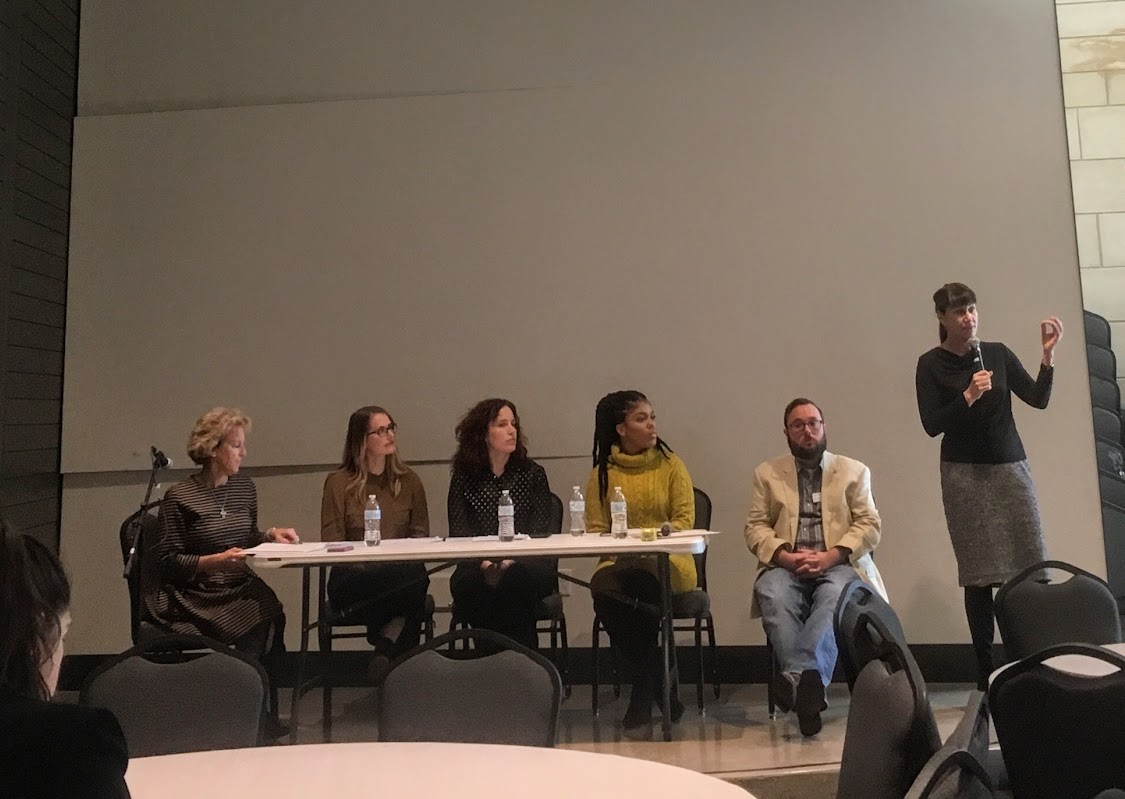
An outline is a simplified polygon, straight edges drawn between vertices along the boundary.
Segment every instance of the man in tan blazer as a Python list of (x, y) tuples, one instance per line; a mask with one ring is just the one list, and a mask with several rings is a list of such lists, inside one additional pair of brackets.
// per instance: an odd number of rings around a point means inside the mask
[(784, 711), (796, 709), (802, 735), (815, 735), (821, 728), (820, 712), (825, 708), (825, 688), (831, 681), (837, 655), (833, 626), (833, 613), (842, 589), (859, 575), (885, 597), (884, 586), (870, 555), (880, 539), (880, 518), (872, 499), (869, 469), (859, 461), (827, 452), (826, 429), (820, 409), (813, 401), (801, 397), (790, 402), (784, 413), (784, 430), (791, 453), (758, 465), (753, 476), (753, 496), (745, 530), (748, 548), (759, 559), (759, 572), (753, 593), (752, 616), (760, 615), (783, 674), (776, 691), (778, 705)]

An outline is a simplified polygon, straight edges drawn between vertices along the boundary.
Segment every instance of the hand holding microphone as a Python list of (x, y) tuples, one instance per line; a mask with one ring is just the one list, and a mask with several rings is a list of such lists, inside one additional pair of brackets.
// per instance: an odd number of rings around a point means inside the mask
[(970, 349), (973, 354), (974, 363), (976, 370), (967, 389), (963, 392), (966, 402), (970, 407), (986, 392), (992, 389), (992, 372), (985, 369), (979, 338), (974, 337), (969, 340)]

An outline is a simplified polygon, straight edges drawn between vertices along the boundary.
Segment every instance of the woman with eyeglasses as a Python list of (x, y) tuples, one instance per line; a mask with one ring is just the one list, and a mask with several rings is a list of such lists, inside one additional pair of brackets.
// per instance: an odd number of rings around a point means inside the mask
[(932, 297), (939, 326), (939, 345), (919, 357), (916, 373), (917, 402), (923, 427), (932, 438), (942, 434), (940, 471), (943, 503), (949, 532), (958, 566), (958, 582), (964, 589), (964, 601), (978, 669), (978, 688), (986, 690), (991, 672), (994, 631), (993, 588), (1028, 567), (1047, 558), (1034, 483), (1012, 412), (1012, 394), (1036, 409), (1048, 407), (1054, 375), (1054, 351), (1064, 332), (1060, 320), (1052, 315), (1040, 323), (1042, 354), (1038, 376), (1033, 380), (1010, 348), (999, 342), (981, 342), (976, 338), (978, 322), (977, 297), (970, 287), (958, 282), (943, 285)]
[(0, 517), (0, 797), (89, 797), (99, 799), (119, 799), (130, 796), (125, 781), (128, 758), (126, 741), (114, 715), (108, 710), (50, 701), (56, 691), (70, 617), (71, 586), (56, 556), (39, 541), (16, 533)]
[[(448, 502), (449, 536), (498, 535), (498, 504), (503, 491), (507, 491), (513, 502), (515, 533), (541, 536), (560, 531), (550, 529), (550, 490), (545, 470), (527, 455), (527, 443), (515, 405), (506, 399), (494, 398), (479, 402), (465, 414), (456, 427), (457, 448), (452, 460)], [(530, 648), (537, 649), (536, 621), (541, 600), (558, 591), (557, 558), (532, 557), (515, 559), (489, 559), (460, 563), (452, 576), (450, 585), (455, 619), (467, 622), (470, 626), (496, 631)]]
[[(587, 487), (587, 533), (600, 534), (610, 532), (610, 502), (615, 488), (621, 486), (626, 502), (629, 527), (660, 527), (667, 521), (677, 530), (693, 529), (695, 518), (693, 482), (683, 462), (656, 433), (654, 408), (640, 391), (616, 391), (602, 398), (596, 407), (592, 468)], [(659, 617), (633, 602), (621, 601), (622, 595), (652, 606), (659, 606), (661, 596), (655, 557), (604, 557), (590, 580), (594, 607), (623, 663), (632, 671), (632, 694), (622, 725), (631, 736), (651, 736), (653, 703), (662, 695), (663, 670), (658, 649)], [(683, 594), (697, 586), (695, 562), (691, 555), (669, 556), (671, 591)], [(684, 710), (673, 685), (671, 716), (677, 722)]]
[[(364, 539), (364, 509), (369, 496), (374, 494), (381, 509), (381, 538), (388, 539), (429, 536), (428, 507), (424, 488), (417, 474), (399, 460), (395, 423), (389, 412), (379, 406), (366, 406), (353, 412), (349, 418), (341, 466), (326, 477), (322, 494), (321, 531), (322, 542), (356, 542), (361, 547)], [(367, 641), (376, 649), (369, 672), (374, 681), (379, 682), (394, 658), (417, 645), (425, 615), (425, 604), (429, 580), (424, 562), (407, 562), (333, 566), (326, 589), (333, 611), (367, 627)]]

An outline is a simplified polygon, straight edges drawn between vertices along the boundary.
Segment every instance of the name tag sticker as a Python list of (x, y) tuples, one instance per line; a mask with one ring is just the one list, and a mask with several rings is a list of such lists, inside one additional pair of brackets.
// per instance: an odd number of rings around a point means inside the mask
[(821, 503), (821, 492), (812, 492), (812, 499), (813, 503)]

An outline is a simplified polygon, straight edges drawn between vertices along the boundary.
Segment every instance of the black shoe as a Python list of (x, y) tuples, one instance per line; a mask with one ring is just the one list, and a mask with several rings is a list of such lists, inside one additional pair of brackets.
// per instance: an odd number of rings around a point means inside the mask
[(290, 731), (290, 727), (282, 722), (276, 717), (272, 715), (268, 715), (265, 721), (263, 732), (263, 736), (266, 741), (275, 741), (289, 735)]
[[(670, 716), (671, 723), (678, 723), (681, 719), (685, 711), (685, 707), (682, 701), (674, 693), (671, 695)], [(659, 710), (663, 711), (663, 703), (662, 696), (658, 693), (656, 704)]]
[(818, 671), (814, 669), (809, 669), (802, 672), (796, 690), (795, 705), (800, 731), (806, 737), (818, 734), (822, 728), (821, 711), (826, 708), (825, 693), (823, 684)]
[(794, 704), (795, 692), (795, 687), (792, 681), (780, 670), (775, 672), (772, 678), (773, 682), (773, 691), (775, 706), (782, 712), (788, 712), (792, 710)]
[(652, 708), (654, 699), (650, 684), (646, 679), (633, 684), (630, 702), (622, 722), (624, 732), (628, 737), (641, 740), (651, 739), (653, 728)]

